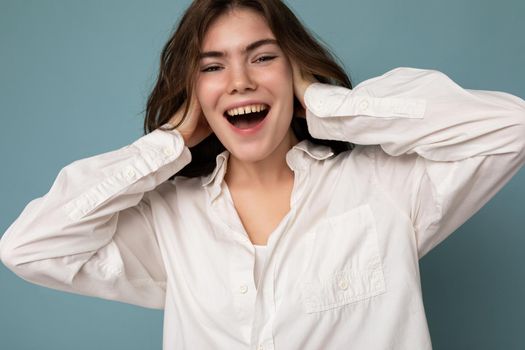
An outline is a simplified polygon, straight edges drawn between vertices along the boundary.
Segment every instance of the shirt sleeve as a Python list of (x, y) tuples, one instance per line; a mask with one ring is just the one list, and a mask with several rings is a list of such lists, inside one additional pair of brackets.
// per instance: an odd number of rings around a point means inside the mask
[(366, 153), (373, 161), (374, 173), (379, 183), (398, 208), (408, 216), (413, 224), (420, 258), (454, 231), (476, 212), (506, 184), (525, 162), (525, 101), (517, 96), (502, 92), (463, 89), (444, 74), (439, 71), (400, 67), (361, 83), (352, 90), (346, 88), (319, 83), (311, 84), (305, 92), (306, 115), (309, 131), (315, 138), (348, 141), (358, 145), (370, 145)]
[(24, 279), (33, 283), (55, 289), (129, 303), (145, 307), (163, 309), (165, 300), (166, 275), (155, 233), (150, 205), (145, 194), (167, 180), (191, 161), (191, 155), (178, 130), (168, 131), (161, 127), (120, 149), (73, 162), (61, 170), (48, 193), (29, 202), (20, 215), (9, 227), (0, 240), (0, 258), (7, 267)]

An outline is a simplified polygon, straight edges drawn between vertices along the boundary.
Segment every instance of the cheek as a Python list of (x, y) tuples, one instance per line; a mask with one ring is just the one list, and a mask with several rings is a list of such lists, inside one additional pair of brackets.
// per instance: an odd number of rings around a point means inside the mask
[(205, 115), (209, 114), (209, 113), (216, 105), (218, 101), (220, 94), (220, 89), (219, 82), (213, 79), (207, 78), (201, 78), (197, 80), (196, 87), (196, 96), (201, 107)]
[(292, 76), (287, 76), (284, 71), (280, 76), (280, 78), (276, 92), (280, 98), (284, 112), (287, 113), (293, 114), (293, 106), (294, 96), (293, 81)]
[(293, 78), (290, 71), (287, 70), (286, 67), (279, 67), (279, 69), (264, 72), (264, 74), (261, 74), (259, 81), (269, 88), (272, 93), (275, 97), (287, 99), (292, 99), (293, 103)]

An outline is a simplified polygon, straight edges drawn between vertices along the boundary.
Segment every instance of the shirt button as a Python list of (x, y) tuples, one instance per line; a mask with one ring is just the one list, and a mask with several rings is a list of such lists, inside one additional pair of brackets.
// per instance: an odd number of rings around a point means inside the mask
[(169, 147), (166, 147), (163, 149), (163, 153), (167, 156), (172, 156), (174, 154), (174, 150), (173, 149)]
[(136, 175), (136, 174), (135, 170), (131, 167), (127, 167), (125, 171), (126, 175), (129, 179), (133, 179)]
[(361, 101), (359, 105), (360, 110), (364, 111), (368, 109), (369, 105), (369, 104), (368, 100), (365, 99)]
[(348, 281), (345, 279), (341, 280), (338, 283), (339, 288), (343, 289), (341, 290), (346, 290), (348, 287)]
[(248, 289), (249, 288), (245, 285), (241, 285), (239, 289), (240, 293), (244, 294), (247, 293)]

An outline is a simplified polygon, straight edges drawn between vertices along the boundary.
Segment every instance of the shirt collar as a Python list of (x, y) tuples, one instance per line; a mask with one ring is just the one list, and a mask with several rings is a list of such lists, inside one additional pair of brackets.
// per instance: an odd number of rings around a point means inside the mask
[(295, 156), (298, 152), (293, 150), (298, 150), (303, 152), (311, 158), (319, 161), (324, 160), (335, 154), (330, 147), (323, 145), (316, 144), (306, 139), (298, 143), (288, 152), (287, 157), (291, 157)]
[[(334, 154), (330, 147), (313, 143), (306, 139), (296, 144), (288, 152), (286, 156), (287, 163), (292, 170), (303, 169), (308, 165), (307, 162), (314, 159), (319, 161), (329, 158)], [(216, 166), (212, 173), (201, 178), (202, 186), (209, 189), (212, 200), (220, 193), (223, 180), (227, 169), (228, 160), (230, 153), (226, 150), (216, 156)]]

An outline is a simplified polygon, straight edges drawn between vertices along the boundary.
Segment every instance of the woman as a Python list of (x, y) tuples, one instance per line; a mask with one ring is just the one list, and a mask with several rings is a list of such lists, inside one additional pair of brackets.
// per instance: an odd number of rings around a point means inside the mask
[(356, 86), (352, 91), (344, 72), (308, 34), (289, 10), (280, 1), (194, 1), (164, 50), (159, 80), (149, 100), (145, 124), (148, 134), (122, 149), (73, 162), (61, 171), (48, 194), (31, 202), (0, 240), (1, 261), (23, 278), (47, 287), (165, 310), (164, 349), (431, 349), (421, 294), (417, 260), (449, 235), (495, 194), (525, 163), (525, 102), (518, 97), (498, 92), (464, 90), (440, 72), (400, 67)]

